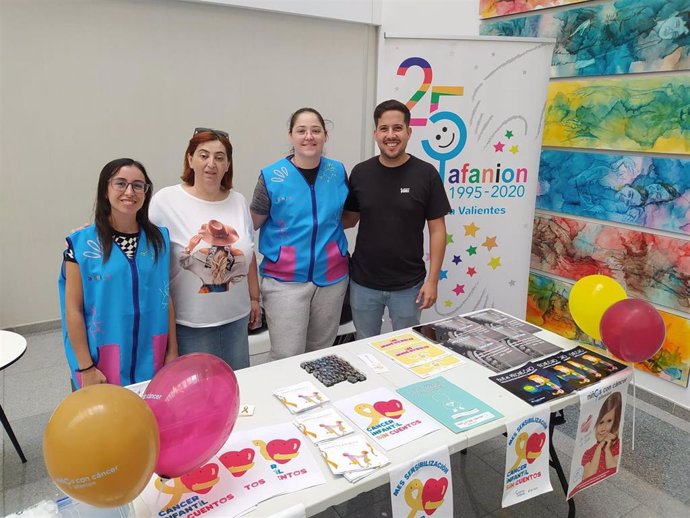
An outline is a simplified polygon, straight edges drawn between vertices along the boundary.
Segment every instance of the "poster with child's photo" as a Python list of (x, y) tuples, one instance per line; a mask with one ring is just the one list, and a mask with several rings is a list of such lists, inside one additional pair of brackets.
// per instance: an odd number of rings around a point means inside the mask
[(567, 500), (582, 490), (595, 484), (617, 473), (619, 468), (622, 449), (622, 439), (627, 387), (632, 375), (630, 370), (626, 369), (595, 385), (586, 388), (580, 391), (580, 414), (572, 459)]

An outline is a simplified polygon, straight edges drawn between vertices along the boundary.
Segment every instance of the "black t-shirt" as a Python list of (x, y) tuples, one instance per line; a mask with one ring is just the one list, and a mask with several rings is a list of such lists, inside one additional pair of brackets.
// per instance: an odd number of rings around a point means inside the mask
[(373, 289), (392, 291), (410, 288), (425, 278), (426, 272), (423, 256), (423, 234), (426, 221), (442, 217), (449, 213), (450, 206), (443, 184), (435, 167), (411, 155), (406, 163), (398, 167), (389, 168), (381, 164), (378, 157), (374, 157), (354, 167), (350, 176), (350, 193), (345, 204), (345, 210), (361, 213), (355, 248), (352, 260), (351, 278), (360, 285)]

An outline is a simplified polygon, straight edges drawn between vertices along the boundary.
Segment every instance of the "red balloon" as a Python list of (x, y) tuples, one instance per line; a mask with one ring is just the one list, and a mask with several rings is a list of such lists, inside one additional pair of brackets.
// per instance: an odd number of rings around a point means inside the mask
[(160, 454), (154, 471), (160, 476), (170, 478), (181, 476), (202, 465), (214, 455), (228, 439), (237, 418), (239, 407), (239, 387), (233, 370), (221, 358), (205, 353), (194, 353), (179, 357), (162, 368), (152, 379), (143, 396), (155, 416), (160, 432)]
[(637, 299), (625, 299), (615, 303), (606, 310), (600, 323), (600, 331), (603, 343), (612, 354), (625, 361), (634, 362), (642, 362), (654, 356), (661, 348), (664, 342), (666, 329), (663, 319), (658, 311), (648, 302)]

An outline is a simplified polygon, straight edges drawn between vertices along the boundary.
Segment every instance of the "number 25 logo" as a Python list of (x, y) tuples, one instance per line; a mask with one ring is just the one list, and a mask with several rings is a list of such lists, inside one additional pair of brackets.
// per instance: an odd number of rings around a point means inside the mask
[[(429, 157), (439, 161), (439, 173), (443, 182), (445, 175), (445, 166), (447, 161), (460, 154), (466, 143), (467, 137), (467, 129), (462, 119), (458, 114), (446, 111), (435, 113), (439, 106), (439, 101), (442, 96), (462, 96), (464, 92), (464, 86), (431, 86), (433, 77), (432, 67), (428, 61), (420, 57), (411, 57), (404, 60), (398, 67), (397, 75), (405, 76), (410, 68), (419, 67), (423, 72), (422, 84), (406, 103), (407, 107), (412, 111), (415, 106), (431, 88), (431, 96), (429, 109), (430, 117), (426, 118), (411, 118), (409, 126), (426, 126), (428, 120), (433, 124), (446, 121), (450, 124), (440, 124), (434, 138), (434, 143), (428, 139), (421, 140), (421, 145)], [(458, 130), (453, 129), (453, 124)]]

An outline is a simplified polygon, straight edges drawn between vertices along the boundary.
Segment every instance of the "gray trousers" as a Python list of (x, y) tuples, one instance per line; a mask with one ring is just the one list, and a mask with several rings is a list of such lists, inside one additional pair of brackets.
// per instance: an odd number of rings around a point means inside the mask
[(266, 277), (261, 280), (262, 296), (271, 344), (270, 361), (281, 359), (331, 346), (337, 334), (343, 302), (349, 279), (347, 278), (333, 285), (322, 287), (317, 286), (312, 283), (298, 283), (282, 282)]

